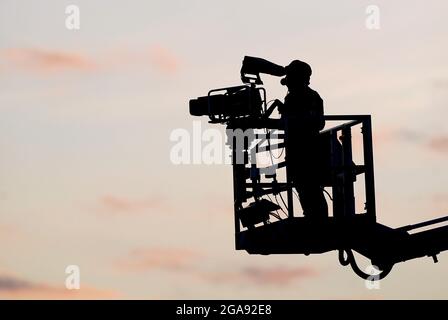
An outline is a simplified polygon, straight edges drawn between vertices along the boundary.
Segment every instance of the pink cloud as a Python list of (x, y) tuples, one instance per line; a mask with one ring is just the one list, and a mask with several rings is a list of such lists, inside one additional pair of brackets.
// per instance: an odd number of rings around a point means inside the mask
[(208, 209), (209, 208), (213, 208), (213, 210), (209, 212), (208, 213), (205, 209), (203, 212), (208, 216), (212, 215), (210, 214), (222, 215), (226, 217), (234, 215), (233, 214), (233, 210), (234, 210), (232, 201), (231, 200), (214, 193), (208, 193), (204, 195), (204, 208)]
[(421, 142), (424, 137), (422, 133), (412, 130), (405, 129), (398, 127), (399, 128), (385, 127), (381, 127), (383, 128), (374, 129), (373, 133), (372, 133), (375, 146), (383, 146), (389, 143), (404, 142), (417, 143)]
[(181, 66), (181, 62), (177, 55), (167, 47), (160, 44), (154, 44), (147, 49), (129, 48), (125, 46), (117, 49), (104, 52), (98, 58), (102, 63), (98, 63), (90, 57), (84, 54), (77, 52), (48, 49), (34, 48), (10, 48), (0, 49), (0, 59), (4, 61), (0, 66), (0, 72), (4, 72), (15, 69), (42, 74), (52, 74), (70, 71), (85, 71), (100, 70), (135, 67), (149, 66), (161, 74), (172, 75), (178, 72)]
[(448, 193), (437, 193), (432, 196), (433, 201), (437, 203), (439, 203), (448, 204)]
[(53, 73), (73, 70), (84, 71), (89, 71), (96, 68), (96, 66), (94, 62), (86, 56), (79, 53), (44, 49), (30, 48), (9, 48), (0, 50), (0, 57), (6, 61), (9, 66), (40, 73)]
[(437, 215), (436, 217), (440, 216), (440, 214), (446, 214), (447, 211), (448, 213), (448, 193), (437, 193), (431, 196), (431, 203), (433, 207), (433, 208)]
[[(391, 143), (396, 142), (400, 137), (400, 133), (396, 128), (386, 127), (381, 127), (383, 128), (374, 129), (372, 133), (372, 139), (375, 149), (380, 149), (387, 146)], [(360, 132), (360, 127), (356, 127), (352, 131), (352, 143), (354, 150), (362, 150), (363, 142), (363, 136)]]
[(240, 267), (229, 267), (226, 271), (216, 270), (202, 270), (198, 268), (198, 264), (199, 260), (203, 261), (204, 255), (192, 250), (177, 248), (150, 248), (148, 249), (141, 249), (132, 251), (127, 257), (118, 261), (115, 266), (119, 271), (130, 272), (143, 272), (153, 270), (161, 270), (175, 272), (177, 274), (216, 284), (241, 284), (285, 286), (297, 281), (308, 278), (317, 276), (319, 274), (314, 268), (302, 267), (291, 268), (285, 267), (271, 267), (265, 268), (256, 266), (242, 268)]
[(215, 283), (223, 283), (227, 284), (232, 283), (249, 283), (259, 285), (271, 285), (284, 286), (303, 279), (317, 276), (318, 272), (314, 269), (306, 267), (289, 268), (281, 267), (273, 268), (249, 267), (244, 269), (224, 272), (201, 273), (200, 276), (206, 280)]
[(25, 236), (24, 232), (17, 225), (9, 224), (0, 224), (0, 239), (7, 240), (13, 240), (15, 241), (21, 239)]
[(317, 272), (313, 269), (304, 267), (290, 268), (285, 268), (272, 268), (268, 269), (254, 268), (249, 268), (244, 270), (244, 272), (249, 279), (254, 282), (261, 284), (271, 284), (284, 285), (289, 283), (295, 280), (316, 276)]
[(372, 132), (372, 136), (373, 142), (375, 146), (380, 147), (397, 139), (396, 130), (389, 128), (379, 128), (379, 129)]
[(151, 65), (159, 71), (159, 72), (170, 75), (175, 74), (179, 69), (181, 63), (179, 59), (172, 51), (165, 47), (160, 45), (155, 45), (150, 48), (149, 53), (149, 57)]
[(114, 291), (98, 289), (93, 287), (81, 284), (81, 288), (78, 290), (68, 290), (63, 285), (57, 286), (47, 284), (31, 282), (9, 274), (2, 274), (0, 277), (0, 299), (55, 299), (59, 300), (72, 299), (116, 299), (120, 298), (120, 294)]
[(146, 199), (132, 199), (127, 197), (112, 195), (103, 195), (99, 200), (99, 208), (102, 213), (113, 214), (123, 214), (136, 213), (143, 212), (147, 210), (151, 210), (152, 211), (157, 210), (166, 212), (169, 211), (168, 206), (165, 202), (163, 198), (157, 196), (153, 196)]
[(441, 136), (437, 137), (431, 138), (427, 145), (430, 149), (436, 152), (444, 154), (448, 154), (448, 136)]
[(186, 249), (174, 248), (150, 248), (148, 249), (139, 249), (132, 251), (128, 257), (118, 262), (116, 265), (120, 270), (129, 271), (146, 271), (154, 269), (173, 270), (179, 270), (188, 268), (192, 263), (202, 256), (195, 251)]

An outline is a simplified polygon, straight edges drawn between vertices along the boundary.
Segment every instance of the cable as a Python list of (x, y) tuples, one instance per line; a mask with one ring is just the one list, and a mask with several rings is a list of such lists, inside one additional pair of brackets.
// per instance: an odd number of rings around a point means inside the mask
[[(276, 215), (273, 216), (277, 218), (277, 219), (282, 220), (282, 219), (278, 213), (278, 210), (276, 210)], [(272, 203), (273, 202), (272, 199), (269, 195), (270, 194), (266, 194), (266, 195), (269, 199)], [(284, 212), (281, 206), (279, 205), (277, 200), (276, 199), (277, 204), (280, 208), (282, 212)]]
[(288, 207), (283, 198), (280, 192), (279, 194), (280, 198), (283, 204), (286, 208), (288, 211)]
[[(274, 195), (276, 200), (277, 205), (281, 208), (281, 211), (287, 216), (288, 216), (287, 212), (283, 209), (283, 207), (279, 204), (278, 199), (276, 195)], [(282, 201), (286, 209), (287, 211), (288, 209), (289, 208), (285, 205), (284, 201)]]
[[(288, 216), (287, 214), (279, 203), (276, 195), (274, 194), (276, 204), (279, 206), (281, 211), (287, 216)], [(267, 194), (266, 196), (268, 197), (271, 202), (273, 202), (271, 197)], [(278, 211), (277, 209), (276, 211)]]
[[(339, 261), (341, 265), (345, 266), (349, 264), (354, 272), (360, 277), (365, 280), (371, 281), (384, 279), (389, 273), (393, 269), (393, 264), (388, 264), (379, 269), (376, 268), (380, 273), (376, 275), (368, 274), (360, 269), (356, 261), (352, 249), (339, 249)], [(344, 255), (344, 250), (347, 255), (345, 259)]]
[[(271, 148), (270, 147), (270, 139), (267, 139), (269, 148), (269, 152), (272, 165), (274, 165), (274, 162)], [(288, 205), (285, 202), (280, 192), (279, 194), (281, 200), (287, 211), (289, 211)], [(289, 216), (283, 209), (278, 202), (277, 196), (275, 195), (274, 194), (277, 203), (283, 212), (286, 216)], [(267, 136), (270, 132), (271, 131), (266, 128), (265, 129), (265, 133)]]
[[(269, 150), (271, 158), (272, 165), (274, 165), (273, 160), (274, 157), (276, 160), (280, 159), (284, 152), (285, 148), (286, 147), (283, 147), (279, 156), (278, 157), (274, 156), (273, 155), (272, 153), (270, 139), (267, 139), (268, 143)], [(266, 135), (270, 135), (271, 132), (272, 131), (265, 128), (265, 131)]]
[(333, 201), (333, 198), (332, 197), (327, 190), (324, 189), (326, 188), (322, 188), (323, 191), (327, 194), (331, 201)]
[[(287, 216), (288, 216), (286, 212), (285, 212), (283, 208), (279, 203), (276, 195), (274, 194), (276, 204), (279, 206), (281, 211)], [(271, 201), (273, 200), (269, 197), (269, 198)]]
[(297, 191), (296, 190), (295, 192), (293, 187), (292, 190), (297, 199), (300, 201), (300, 199)]
[(267, 102), (265, 100), (261, 101), (264, 102), (264, 113), (265, 115), (267, 111), (270, 103), (274, 101), (275, 101), (275, 99), (271, 99), (271, 100)]
[(277, 157), (273, 156), (276, 160), (280, 159), (282, 156), (284, 152), (285, 148), (282, 148), (282, 150), (279, 156)]
[(276, 218), (276, 219), (281, 220), (283, 219), (276, 213), (270, 212), (269, 214)]

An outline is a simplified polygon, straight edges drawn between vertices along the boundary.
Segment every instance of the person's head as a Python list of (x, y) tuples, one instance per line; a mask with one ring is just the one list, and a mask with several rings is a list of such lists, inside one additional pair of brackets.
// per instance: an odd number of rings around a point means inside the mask
[(311, 67), (306, 63), (302, 61), (298, 60), (293, 60), (289, 65), (285, 67), (286, 77), (282, 79), (281, 83), (287, 86), (289, 91), (302, 88), (308, 86), (310, 82), (310, 77), (312, 73)]

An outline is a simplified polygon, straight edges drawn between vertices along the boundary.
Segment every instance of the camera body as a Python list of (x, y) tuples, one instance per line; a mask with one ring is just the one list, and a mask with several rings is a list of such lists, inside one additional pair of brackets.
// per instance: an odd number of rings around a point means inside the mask
[(194, 116), (208, 116), (212, 123), (226, 123), (234, 119), (245, 118), (253, 118), (255, 119), (261, 116), (265, 99), (263, 100), (262, 95), (265, 97), (264, 89), (255, 87), (255, 85), (244, 85), (242, 86), (238, 86), (211, 90), (208, 94), (209, 95), (190, 100), (189, 105), (190, 114)]
[(266, 93), (264, 88), (260, 87), (263, 83), (260, 77), (260, 73), (270, 74), (276, 76), (283, 76), (285, 73), (285, 68), (263, 59), (254, 57), (245, 56), (242, 65), (241, 72), (241, 79), (244, 85), (210, 90), (207, 96), (199, 97), (195, 99), (191, 99), (189, 103), (189, 108), (191, 116), (208, 116), (212, 123), (228, 123), (233, 120), (243, 118), (256, 119), (260, 118), (266, 105)]

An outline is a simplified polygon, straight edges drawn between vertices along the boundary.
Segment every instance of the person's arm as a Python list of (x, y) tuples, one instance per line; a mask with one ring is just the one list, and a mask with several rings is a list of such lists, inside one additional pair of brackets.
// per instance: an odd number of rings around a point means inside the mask
[(269, 117), (275, 109), (276, 108), (278, 107), (279, 109), (280, 114), (283, 106), (283, 104), (280, 100), (276, 99), (266, 111), (263, 115), (264, 118), (269, 118)]
[(324, 110), (323, 101), (319, 95), (318, 112), (318, 130), (321, 131), (325, 126)]

